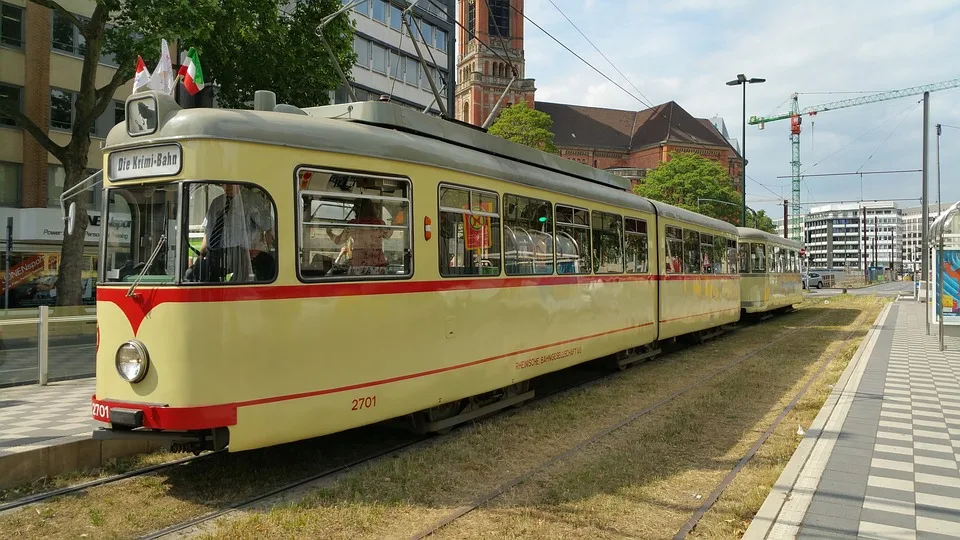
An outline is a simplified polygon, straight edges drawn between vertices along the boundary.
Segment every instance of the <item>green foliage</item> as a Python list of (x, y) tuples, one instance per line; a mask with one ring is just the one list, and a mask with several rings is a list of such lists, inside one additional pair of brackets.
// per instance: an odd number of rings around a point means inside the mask
[(555, 153), (554, 136), (552, 131), (553, 123), (549, 115), (543, 112), (528, 108), (525, 102), (520, 102), (501, 111), (497, 119), (488, 129), (488, 133), (514, 142), (542, 150), (546, 152)]
[[(664, 202), (738, 225), (741, 217), (741, 197), (729, 180), (727, 169), (717, 162), (692, 153), (680, 152), (672, 152), (668, 161), (660, 163), (657, 168), (649, 172), (644, 180), (634, 187), (634, 192), (640, 196)], [(701, 199), (714, 199), (709, 201)]]
[[(96, 121), (112, 105), (114, 93), (134, 76), (137, 55), (142, 56), (150, 71), (155, 71), (160, 54), (160, 42), (164, 37), (171, 46), (177, 41), (181, 50), (196, 46), (207, 84), (219, 84), (218, 102), (224, 107), (241, 107), (252, 98), (255, 90), (263, 89), (275, 91), (278, 102), (304, 106), (328, 104), (329, 93), (340, 81), (323, 43), (314, 33), (321, 19), (343, 7), (340, 0), (168, 0), (97, 0), (90, 17), (81, 19), (55, 0), (29, 0), (36, 4), (51, 9), (72, 23), (83, 37), (85, 44), (82, 73), (77, 85), (71, 141), (62, 147), (51, 139), (45, 129), (9, 102), (0, 102), (0, 114), (11, 119), (61, 162), (65, 170), (64, 191), (80, 183), (87, 165), (91, 131)], [(76, 204), (76, 227), (71, 235), (64, 233), (57, 286), (57, 305), (78, 305), (81, 299), (80, 276), (87, 217), (83, 197), (70, 200)], [(348, 75), (356, 57), (353, 51), (353, 26), (345, 12), (323, 30), (342, 70)], [(105, 54), (111, 54), (119, 67), (109, 80), (97, 87), (98, 65)]]
[(777, 234), (776, 228), (771, 218), (766, 213), (764, 210), (759, 210), (756, 215), (756, 224), (748, 216), (748, 224), (753, 227), (769, 233)]

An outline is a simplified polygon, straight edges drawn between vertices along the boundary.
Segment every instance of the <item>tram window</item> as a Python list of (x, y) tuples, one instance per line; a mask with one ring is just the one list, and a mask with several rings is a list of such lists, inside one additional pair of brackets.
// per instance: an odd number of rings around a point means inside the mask
[(596, 211), (592, 211), (592, 231), (594, 272), (598, 274), (623, 273), (622, 225), (622, 219), (619, 215)]
[(665, 226), (665, 241), (666, 245), (665, 256), (665, 274), (680, 274), (683, 270), (683, 232), (681, 228), (677, 227)]
[(103, 281), (109, 283), (130, 283), (136, 280), (145, 285), (174, 283), (177, 273), (176, 251), (179, 240), (177, 217), (178, 213), (179, 184), (149, 184), (147, 185), (118, 187), (107, 190), (107, 214), (105, 218), (105, 251)]
[(770, 264), (767, 270), (772, 273), (780, 273), (781, 271), (780, 262), (781, 264), (781, 251), (780, 247), (776, 246), (770, 246)]
[(558, 274), (589, 274), (591, 270), (591, 242), (590, 215), (588, 210), (566, 206), (556, 205), (555, 209), (556, 215), (556, 245), (555, 249)]
[(552, 204), (548, 201), (507, 194), (503, 196), (504, 230), (504, 266), (506, 275), (552, 275), (554, 266), (554, 247), (552, 209)]
[(684, 230), (684, 273), (689, 274), (697, 274), (701, 272), (700, 234), (698, 231), (690, 230)]
[(726, 242), (727, 247), (726, 250), (726, 274), (737, 274), (738, 256), (737, 240), (727, 239)]
[(260, 283), (273, 281), (277, 276), (276, 212), (272, 201), (263, 189), (248, 184), (212, 182), (190, 182), (184, 186), (185, 207), (183, 214), (186, 221), (183, 234), (187, 249), (182, 250), (185, 261), (183, 280), (187, 283)]
[(726, 273), (726, 238), (719, 236), (715, 236), (713, 243), (713, 274), (722, 274)]
[(299, 274), (303, 280), (358, 278), (380, 279), (410, 276), (413, 272), (411, 241), (411, 224), (408, 218), (411, 198), (411, 184), (406, 178), (335, 172), (313, 169), (300, 169), (297, 174), (300, 223), (298, 254)]
[(499, 276), (501, 264), (500, 235), (500, 218), (497, 193), (441, 184), (439, 206), (440, 223), (439, 232), (439, 253), (440, 275), (447, 277), (470, 275)]
[(798, 255), (796, 251), (792, 250), (790, 252), (790, 273), (798, 273)]
[(701, 233), (700, 236), (700, 253), (702, 274), (710, 274), (714, 273), (714, 264), (715, 260), (713, 256), (713, 246), (714, 236), (712, 235)]
[(751, 258), (750, 243), (739, 243), (739, 269), (741, 273), (750, 273), (751, 269)]
[(644, 220), (640, 220), (627, 217), (624, 221), (625, 231), (625, 241), (624, 248), (626, 271), (628, 273), (647, 273), (649, 270), (648, 259), (648, 243), (647, 222)]
[(767, 265), (766, 246), (761, 243), (750, 243), (751, 255), (751, 271), (755, 273), (763, 273), (767, 271)]

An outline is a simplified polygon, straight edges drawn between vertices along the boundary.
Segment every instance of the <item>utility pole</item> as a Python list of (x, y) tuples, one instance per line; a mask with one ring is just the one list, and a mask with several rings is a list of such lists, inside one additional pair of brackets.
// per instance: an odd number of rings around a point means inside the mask
[(13, 217), (7, 217), (6, 236), (7, 243), (6, 244), (5, 261), (4, 302), (5, 311), (9, 309), (10, 277), (10, 268), (13, 239)]
[(862, 225), (863, 237), (862, 248), (863, 264), (864, 278), (865, 282), (869, 282), (868, 263), (868, 256), (867, 251), (868, 247), (867, 234), (867, 228), (866, 207), (862, 206)]
[(789, 201), (784, 199), (783, 218), (783, 232), (784, 238), (789, 238), (788, 227), (788, 207)]
[[(921, 232), (922, 236), (921, 269), (921, 274), (925, 283), (926, 302), (928, 305), (930, 300), (929, 281), (929, 246), (928, 229), (929, 225), (928, 204), (928, 181), (929, 125), (929, 90), (923, 93), (923, 116), (922, 175), (922, 216)], [(926, 335), (930, 335), (930, 308), (925, 304)]]
[(874, 227), (873, 250), (873, 255), (872, 259), (875, 267), (879, 267), (878, 248), (878, 231), (879, 233), (878, 224), (878, 216), (874, 215)]

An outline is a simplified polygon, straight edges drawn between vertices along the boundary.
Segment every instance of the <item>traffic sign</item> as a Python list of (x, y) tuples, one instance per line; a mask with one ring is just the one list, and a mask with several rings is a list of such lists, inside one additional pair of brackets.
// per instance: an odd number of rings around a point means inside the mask
[(805, 248), (801, 248), (799, 252), (800, 256), (801, 257), (805, 257), (806, 251), (805, 253)]

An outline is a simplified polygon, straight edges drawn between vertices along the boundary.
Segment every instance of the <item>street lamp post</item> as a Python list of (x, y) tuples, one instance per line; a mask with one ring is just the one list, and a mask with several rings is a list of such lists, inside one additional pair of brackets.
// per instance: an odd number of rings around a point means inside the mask
[(730, 86), (743, 85), (742, 97), (743, 117), (741, 145), (741, 155), (743, 163), (741, 168), (742, 176), (741, 180), (742, 196), (742, 205), (741, 226), (746, 226), (746, 204), (745, 187), (746, 177), (745, 168), (747, 163), (745, 153), (745, 134), (747, 121), (745, 104), (747, 83), (762, 83), (766, 80), (762, 78), (753, 78), (747, 79), (744, 74), (738, 74), (736, 79), (725, 83)]

